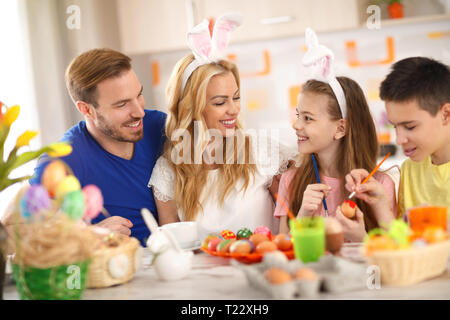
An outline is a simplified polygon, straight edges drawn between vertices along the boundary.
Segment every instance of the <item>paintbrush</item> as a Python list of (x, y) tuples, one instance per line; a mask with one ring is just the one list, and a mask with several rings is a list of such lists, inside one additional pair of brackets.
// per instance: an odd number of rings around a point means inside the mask
[[(388, 158), (391, 153), (389, 152), (384, 158), (372, 171), (362, 182), (361, 185), (367, 182), (372, 175), (376, 172), (384, 161)], [(356, 194), (356, 190), (349, 195), (348, 199), (350, 199)]]

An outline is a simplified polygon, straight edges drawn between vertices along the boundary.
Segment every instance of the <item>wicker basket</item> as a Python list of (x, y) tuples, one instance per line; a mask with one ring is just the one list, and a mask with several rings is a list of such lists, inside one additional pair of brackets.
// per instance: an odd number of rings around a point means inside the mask
[(111, 286), (124, 283), (132, 279), (135, 273), (140, 267), (142, 255), (142, 248), (139, 242), (136, 238), (119, 235), (115, 235), (118, 237), (116, 246), (102, 245), (94, 251), (88, 273), (86, 287), (89, 288), (98, 288)]
[[(68, 265), (63, 265), (45, 269), (30, 267), (23, 267), (14, 263), (12, 265), (14, 278), (19, 296), (21, 300), (79, 300), (85, 288), (85, 282), (89, 261)], [(79, 272), (78, 275), (73, 272)]]
[(450, 239), (442, 242), (431, 244), (421, 248), (413, 248), (404, 250), (386, 251), (379, 251), (367, 256), (368, 263), (380, 267), (381, 282), (386, 285), (399, 286), (411, 285), (442, 274), (447, 268), (448, 260), (450, 249)]

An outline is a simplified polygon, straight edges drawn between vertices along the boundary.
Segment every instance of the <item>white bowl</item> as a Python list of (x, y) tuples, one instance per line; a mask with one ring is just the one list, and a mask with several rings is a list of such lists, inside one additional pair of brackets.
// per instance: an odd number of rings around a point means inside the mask
[(165, 229), (171, 233), (177, 241), (179, 245), (182, 249), (188, 249), (200, 246), (200, 241), (198, 236), (197, 223), (192, 221), (185, 221), (183, 222), (178, 222), (166, 224), (158, 228), (161, 229)]

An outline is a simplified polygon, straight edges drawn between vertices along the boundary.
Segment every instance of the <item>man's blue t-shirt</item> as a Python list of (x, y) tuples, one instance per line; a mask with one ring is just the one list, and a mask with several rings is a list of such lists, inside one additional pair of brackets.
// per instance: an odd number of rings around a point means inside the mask
[[(73, 149), (71, 154), (60, 159), (68, 164), (83, 187), (89, 184), (93, 184), (100, 188), (103, 195), (105, 208), (111, 216), (116, 215), (129, 219), (133, 224), (131, 235), (139, 239), (144, 247), (150, 233), (143, 220), (140, 213), (141, 208), (148, 208), (157, 220), (157, 211), (151, 189), (147, 187), (152, 171), (157, 159), (161, 155), (165, 138), (164, 130), (166, 114), (155, 110), (145, 110), (145, 115), (143, 119), (143, 126), (144, 134), (142, 139), (135, 144), (133, 159), (127, 160), (116, 156), (103, 149), (87, 130), (85, 121), (81, 121), (66, 132), (60, 141), (70, 141)], [(40, 183), (42, 173), (48, 163), (48, 157), (44, 156), (40, 159), (30, 183)], [(102, 213), (91, 223), (97, 223), (106, 218)]]

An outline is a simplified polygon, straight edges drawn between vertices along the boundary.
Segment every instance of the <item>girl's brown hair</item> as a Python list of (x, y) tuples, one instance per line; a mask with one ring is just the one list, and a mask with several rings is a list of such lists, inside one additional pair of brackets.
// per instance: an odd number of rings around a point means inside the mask
[[(379, 149), (375, 126), (373, 119), (363, 92), (359, 85), (354, 81), (346, 77), (336, 77), (344, 91), (347, 104), (346, 133), (344, 137), (340, 139), (340, 145), (339, 152), (336, 156), (335, 163), (339, 165), (341, 188), (345, 200), (349, 193), (345, 188), (345, 175), (354, 169), (363, 168), (370, 172), (376, 165)], [(300, 160), (300, 165), (290, 185), (290, 192), (289, 196), (291, 213), (297, 214), (301, 206), (303, 198), (303, 193), (308, 184), (317, 183), (311, 156), (309, 155), (303, 155)], [(336, 97), (328, 84), (317, 80), (308, 80), (302, 88), (302, 93), (308, 93), (322, 94), (329, 97), (328, 112), (330, 119), (336, 121), (343, 118)], [(355, 201), (364, 214), (364, 219), (366, 230), (369, 230), (379, 226), (370, 207), (363, 201), (356, 199)]]

